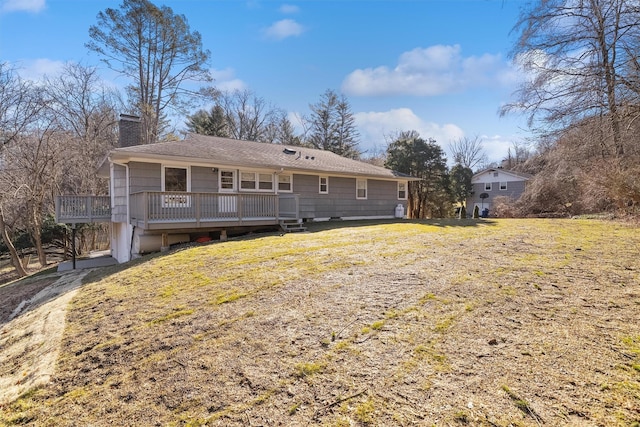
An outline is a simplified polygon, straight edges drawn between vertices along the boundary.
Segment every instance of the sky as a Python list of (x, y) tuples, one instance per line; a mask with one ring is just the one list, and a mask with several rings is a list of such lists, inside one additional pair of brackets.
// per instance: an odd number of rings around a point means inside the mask
[[(220, 90), (248, 89), (275, 106), (285, 109), (296, 126), (295, 116), (309, 115), (309, 105), (317, 103), (327, 88), (347, 96), (360, 134), (360, 149), (369, 155), (386, 149), (388, 137), (400, 131), (417, 130), (423, 138), (433, 138), (448, 154), (448, 144), (460, 138), (480, 138), (489, 161), (500, 161), (513, 144), (525, 144), (531, 137), (523, 117), (517, 116), (499, 117), (500, 106), (513, 100), (513, 94), (522, 75), (512, 66), (509, 54), (516, 40), (512, 30), (525, 0), (195, 0), (156, 0), (155, 5), (165, 4), (186, 17), (191, 30), (201, 32), (204, 48), (211, 51), (210, 68)], [(88, 51), (89, 27), (97, 23), (96, 15), (107, 8), (118, 8), (121, 2), (109, 0), (0, 0), (0, 60), (15, 65), (24, 79), (39, 79), (44, 75), (55, 76), (67, 61), (98, 67), (102, 79), (123, 88), (127, 82), (102, 66), (96, 53)]]

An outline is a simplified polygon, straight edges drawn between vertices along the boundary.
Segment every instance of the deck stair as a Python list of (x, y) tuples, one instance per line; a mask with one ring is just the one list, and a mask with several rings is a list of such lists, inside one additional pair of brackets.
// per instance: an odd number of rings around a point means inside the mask
[(301, 220), (282, 220), (284, 221), (280, 221), (280, 226), (283, 231), (288, 233), (291, 232), (302, 232), (307, 231), (306, 226), (305, 228)]

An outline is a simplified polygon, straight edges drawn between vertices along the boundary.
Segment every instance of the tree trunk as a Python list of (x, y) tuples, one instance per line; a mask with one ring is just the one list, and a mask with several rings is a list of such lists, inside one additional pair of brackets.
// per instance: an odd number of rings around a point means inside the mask
[(1, 203), (0, 206), (0, 233), (8, 249), (10, 254), (11, 262), (15, 270), (19, 277), (23, 277), (27, 275), (27, 273), (20, 260), (20, 258), (9, 236), (8, 232), (4, 218), (4, 214)]

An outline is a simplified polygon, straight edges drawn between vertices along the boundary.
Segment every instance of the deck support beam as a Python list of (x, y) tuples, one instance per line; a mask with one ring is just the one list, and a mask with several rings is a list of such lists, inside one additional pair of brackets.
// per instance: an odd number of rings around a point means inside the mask
[(161, 252), (166, 252), (170, 249), (169, 240), (169, 234), (167, 233), (162, 233), (161, 238)]

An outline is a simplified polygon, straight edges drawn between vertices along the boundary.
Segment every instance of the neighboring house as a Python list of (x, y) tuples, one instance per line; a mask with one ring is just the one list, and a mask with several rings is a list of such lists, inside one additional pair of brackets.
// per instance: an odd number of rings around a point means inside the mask
[(189, 134), (185, 140), (147, 145), (135, 145), (139, 121), (132, 116), (120, 116), (120, 148), (112, 150), (100, 169), (101, 175), (110, 177), (110, 196), (59, 196), (56, 205), (57, 222), (71, 224), (102, 221), (111, 222), (111, 253), (118, 262), (125, 262), (142, 253), (156, 251), (175, 243), (210, 238), (226, 239), (227, 233), (270, 226), (295, 227), (306, 221), (337, 219), (376, 219), (402, 217), (406, 210), (409, 182), (415, 178), (384, 168), (342, 157), (331, 152), (300, 147), (237, 140), (193, 134)]
[(467, 214), (471, 215), (475, 206), (478, 206), (480, 214), (484, 211), (491, 215), (494, 198), (502, 196), (507, 197), (513, 200), (519, 199), (526, 187), (526, 183), (533, 177), (529, 174), (510, 171), (499, 168), (488, 169), (475, 174), (472, 178), (472, 194), (466, 199)]

